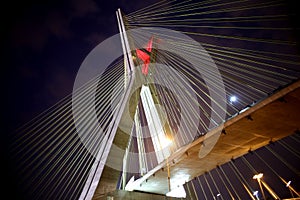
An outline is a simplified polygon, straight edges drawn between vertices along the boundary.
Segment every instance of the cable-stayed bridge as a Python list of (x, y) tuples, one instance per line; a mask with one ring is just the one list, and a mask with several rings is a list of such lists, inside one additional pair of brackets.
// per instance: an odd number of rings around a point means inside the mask
[[(24, 186), (25, 193), (35, 199), (96, 199), (115, 189), (132, 190), (164, 195), (182, 185), (189, 198), (211, 199), (219, 193), (224, 200), (226, 195), (233, 199), (257, 198), (253, 194), (253, 180), (245, 179), (235, 167), (240, 167), (233, 160), (240, 158), (254, 175), (256, 170), (245, 155), (269, 144), (293, 134), (299, 130), (299, 56), (288, 26), (279, 26), (277, 22), (287, 20), (287, 16), (280, 9), (280, 3), (268, 2), (256, 2), (247, 4), (242, 1), (221, 3), (206, 1), (187, 4), (164, 1), (128, 15), (123, 15), (119, 9), (117, 15), (120, 33), (99, 44), (86, 58), (79, 69), (72, 94), (19, 129), (12, 147), (12, 153), (17, 159), (17, 170), (21, 177), (20, 185)], [(215, 183), (216, 176), (209, 174), (220, 172), (216, 169), (224, 169), (228, 163), (237, 175), (239, 184), (244, 186), (239, 191), (231, 181), (232, 177), (226, 175), (226, 169), (220, 177), (219, 183)], [(290, 147), (281, 142), (282, 146), (287, 147), (294, 157), (299, 162), (299, 149)], [(299, 172), (296, 164), (287, 162), (288, 168), (299, 179)], [(279, 163), (286, 163), (271, 147), (265, 147), (276, 158), (281, 158)], [(222, 193), (217, 184), (224, 184), (225, 180), (230, 184)], [(266, 165), (278, 177), (284, 176), (274, 167)], [(204, 180), (205, 186), (194, 182), (195, 178)], [(210, 175), (210, 181), (204, 178), (203, 174)], [(299, 144), (299, 135), (293, 137)], [(290, 193), (297, 196), (297, 191)], [(289, 181), (286, 177), (282, 182)], [(205, 28), (207, 32), (200, 32)], [(266, 191), (266, 195), (273, 196)]]

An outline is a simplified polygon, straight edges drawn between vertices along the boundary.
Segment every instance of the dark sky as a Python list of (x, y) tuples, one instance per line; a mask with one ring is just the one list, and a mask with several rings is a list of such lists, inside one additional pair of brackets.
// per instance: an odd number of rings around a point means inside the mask
[[(158, 0), (145, 1), (135, 0), (128, 1), (124, 0), (101, 1), (87, 0), (74, 0), (34, 1), (18, 1), (8, 2), (3, 8), (6, 12), (1, 12), (2, 52), (2, 79), (4, 107), (8, 109), (4, 116), (10, 124), (10, 129), (13, 129), (28, 121), (43, 111), (56, 103), (61, 99), (71, 93), (76, 74), (82, 62), (91, 50), (102, 41), (115, 34), (118, 33), (117, 20), (115, 14), (116, 8), (121, 8), (126, 14), (140, 9), (152, 4)], [(287, 1), (290, 9), (296, 13), (297, 6), (294, 1)], [(298, 23), (297, 19), (293, 19), (295, 23)]]
[(66, 0), (34, 1), (30, 0), (28, 1), (9, 1), (2, 5), (1, 20), (1, 52), (2, 110), (1, 152), (3, 165), (2, 166), (1, 185), (5, 185), (8, 187), (0, 188), (6, 190), (11, 197), (14, 191), (11, 191), (14, 186), (10, 168), (6, 161), (10, 156), (7, 149), (12, 131), (29, 121), (63, 98), (72, 93), (73, 85), (77, 72), (82, 62), (91, 50), (102, 41), (118, 32), (117, 21), (115, 11), (120, 7), (126, 14), (144, 7), (157, 1), (153, 0), (147, 2), (138, 0), (131, 1), (121, 0), (102, 1), (86, 0)]
[(13, 120), (14, 128), (21, 125), (56, 103), (61, 99), (71, 93), (76, 74), (83, 60), (93, 48), (105, 39), (118, 33), (117, 21), (115, 12), (119, 7), (126, 13), (131, 12), (144, 7), (156, 1), (153, 0), (145, 2), (141, 1), (128, 1), (122, 0), (104, 1), (82, 0), (66, 0), (60, 1), (21, 1), (11, 2), (5, 9), (10, 12), (6, 14), (2, 13), (2, 18), (5, 29), (3, 40), (6, 48), (2, 48), (5, 62), (2, 68), (5, 72), (4, 81), (4, 85), (6, 90), (5, 95), (9, 108), (9, 112), (5, 114), (9, 121)]

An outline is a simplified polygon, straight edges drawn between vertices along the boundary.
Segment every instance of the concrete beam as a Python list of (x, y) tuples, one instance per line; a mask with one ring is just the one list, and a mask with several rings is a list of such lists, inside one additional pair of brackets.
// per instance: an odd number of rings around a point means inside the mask
[[(300, 80), (281, 90), (250, 108), (244, 112), (226, 121), (224, 125), (210, 131), (209, 134), (220, 131), (221, 128), (225, 130), (210, 153), (203, 158), (199, 159), (198, 155), (200, 148), (203, 148), (204, 137), (200, 137), (192, 143), (182, 148), (170, 156), (169, 160), (173, 161), (170, 166), (172, 187), (177, 187), (177, 185), (182, 185), (182, 181), (189, 181), (198, 176), (217, 167), (217, 165), (221, 165), (241, 156), (248, 153), (248, 151), (257, 149), (266, 145), (271, 141), (276, 141), (289, 135), (293, 134), (295, 130), (300, 129)], [(168, 191), (166, 163), (164, 162), (151, 171), (145, 177), (147, 181), (141, 181), (140, 187), (135, 190), (161, 194), (166, 194)]]

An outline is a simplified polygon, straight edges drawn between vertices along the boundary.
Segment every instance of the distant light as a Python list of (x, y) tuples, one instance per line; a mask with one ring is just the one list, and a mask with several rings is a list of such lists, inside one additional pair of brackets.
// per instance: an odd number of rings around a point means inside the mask
[(253, 179), (261, 179), (263, 177), (263, 173), (260, 173), (255, 175), (254, 174)]
[(237, 101), (237, 97), (233, 95), (234, 96), (231, 96), (229, 100), (230, 100), (230, 103), (235, 102)]
[(221, 196), (220, 192), (219, 194), (218, 192), (217, 197)]
[(167, 193), (166, 196), (180, 198), (186, 198), (186, 194), (185, 190), (183, 186), (180, 186), (176, 188)]
[(286, 187), (289, 187), (291, 183), (291, 181), (288, 181), (286, 185)]
[(172, 144), (172, 140), (169, 138), (165, 136), (166, 137), (160, 137), (160, 142), (163, 149), (168, 147)]
[(254, 191), (253, 194), (255, 196), (259, 195), (258, 194), (258, 191)]

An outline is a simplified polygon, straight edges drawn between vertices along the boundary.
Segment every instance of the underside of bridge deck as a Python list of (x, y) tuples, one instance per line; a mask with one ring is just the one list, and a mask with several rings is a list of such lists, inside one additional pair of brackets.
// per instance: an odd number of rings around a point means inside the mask
[[(209, 144), (209, 140), (206, 140), (204, 136), (197, 139), (189, 145), (183, 147), (171, 155), (169, 159), (170, 163), (171, 182), (173, 186), (181, 185), (186, 182), (217, 167), (217, 165), (222, 165), (233, 159), (237, 158), (249, 152), (249, 150), (254, 150), (292, 134), (300, 128), (300, 82), (298, 81), (271, 95), (262, 101), (257, 103), (245, 111), (229, 119), (221, 126), (208, 132), (207, 136), (221, 133), (217, 142), (209, 153), (202, 158), (199, 158), (199, 150)], [(166, 194), (168, 190), (166, 163), (164, 162), (158, 166), (147, 174), (144, 179), (135, 190), (151, 193), (162, 194)], [(105, 193), (115, 190), (120, 173), (119, 171), (106, 167), (103, 173), (102, 177), (95, 194), (94, 199), (101, 197)], [(115, 138), (115, 142), (120, 144), (128, 138), (120, 136)]]

